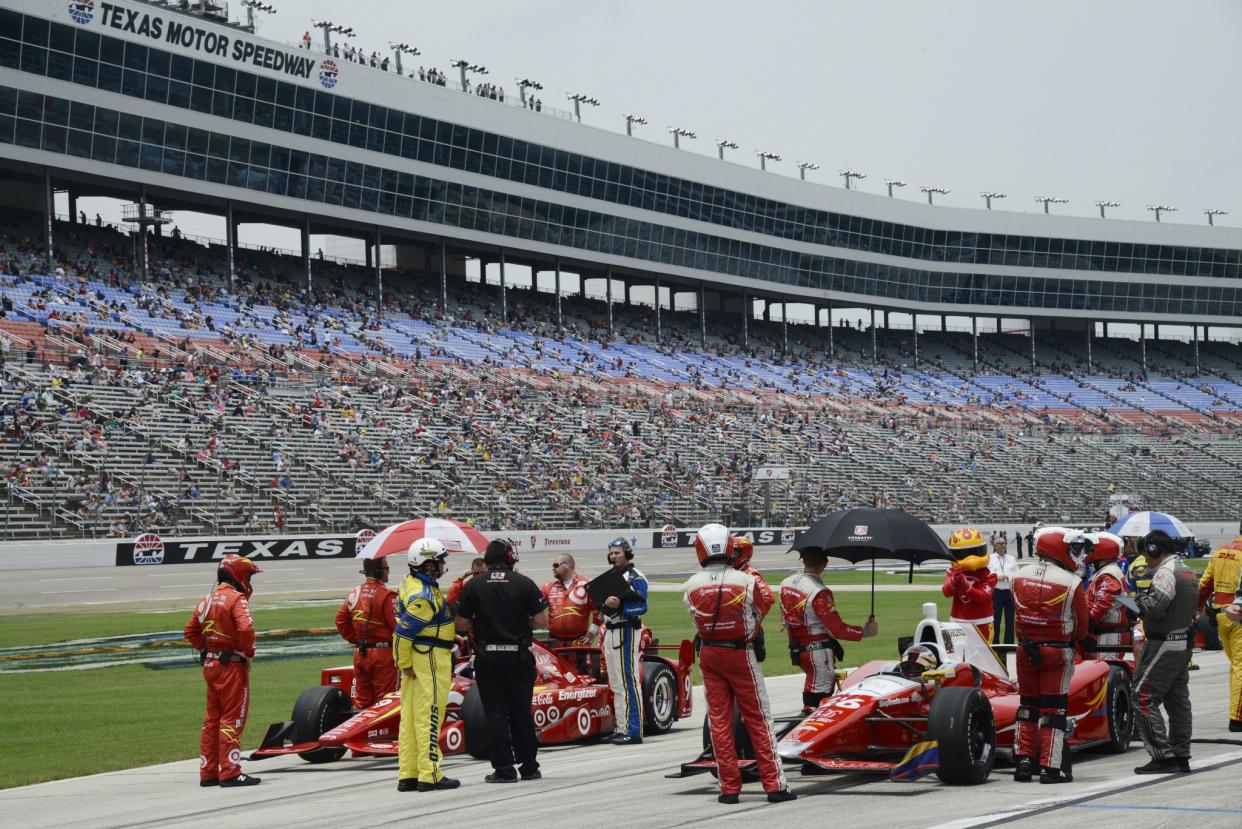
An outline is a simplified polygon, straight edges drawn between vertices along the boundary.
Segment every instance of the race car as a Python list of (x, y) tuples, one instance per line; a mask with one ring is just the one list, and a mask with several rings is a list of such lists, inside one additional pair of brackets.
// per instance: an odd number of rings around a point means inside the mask
[[(973, 626), (936, 620), (937, 606), (929, 602), (912, 638), (899, 641), (900, 653), (912, 643), (930, 645), (940, 665), (911, 673), (909, 663), (878, 660), (867, 663), (843, 678), (836, 692), (805, 717), (777, 718), (777, 754), (786, 763), (798, 764), (803, 774), (838, 772), (883, 773), (898, 778), (934, 771), (945, 784), (972, 785), (986, 782), (997, 759), (1013, 762), (1019, 691), (994, 649), (982, 640)], [(1076, 663), (1069, 690), (1069, 719), (1073, 726), (1066, 742), (1074, 751), (1097, 746), (1114, 754), (1127, 750), (1134, 727), (1131, 679), (1133, 661), (1089, 659)], [(682, 775), (715, 771), (715, 761), (705, 723), (703, 755), (682, 767)], [(739, 763), (750, 776), (755, 772), (751, 742), (735, 716)]]
[[(355, 755), (396, 756), (400, 711), (400, 692), (389, 693), (361, 712), (351, 709), (349, 691), (353, 678), (353, 666), (323, 669), (320, 685), (305, 689), (294, 704), (291, 720), (273, 723), (250, 760), (293, 753), (312, 763), (333, 762), (350, 750)], [(538, 738), (543, 745), (583, 740), (612, 733), (614, 726), (612, 693), (603, 670), (602, 653), (598, 647), (584, 646), (551, 649), (537, 642), (530, 647), (536, 663), (536, 681), (532, 698), (532, 713)], [(662, 646), (646, 635), (640, 666), (646, 734), (660, 734), (670, 730), (675, 720), (689, 716), (692, 710), (691, 676), (694, 654), (691, 642), (684, 639), (680, 646)], [(456, 661), (446, 716), (439, 738), (441, 752), (447, 756), (465, 751), (479, 760), (488, 758), (486, 715), (473, 675), (473, 661), (468, 657)]]

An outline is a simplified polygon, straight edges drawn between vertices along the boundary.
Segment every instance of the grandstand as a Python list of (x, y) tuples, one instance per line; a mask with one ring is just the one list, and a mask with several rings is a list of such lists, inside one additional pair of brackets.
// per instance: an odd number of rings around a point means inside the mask
[[(437, 87), (391, 76), (334, 78), (333, 85), (266, 78), (201, 54), (178, 55), (21, 0), (0, 0), (0, 127), (0, 175), (13, 197), (0, 222), (4, 530), (8, 538), (345, 531), (424, 514), (446, 515), (499, 529), (805, 521), (839, 505), (900, 505), (932, 521), (1101, 523), (1111, 486), (1190, 521), (1234, 517), (1242, 498), (1235, 471), (1242, 456), (1242, 348), (1220, 334), (1238, 323), (1242, 236), (1237, 231), (940, 209), (785, 180), (613, 136)], [(215, 241), (81, 222), (73, 203), (88, 194), (131, 200), (139, 207), (214, 212), (228, 217), (229, 239)], [(238, 248), (235, 224), (248, 220), (302, 228), (301, 252)], [(579, 274), (584, 288), (573, 294), (511, 287), (505, 266)], [(310, 231), (367, 238), (370, 265), (312, 256)], [(767, 493), (750, 478), (765, 463), (791, 467), (792, 479)], [(465, 259), (500, 265), (500, 286), (467, 272)], [(1141, 339), (1110, 335), (1109, 323), (1137, 324)], [(395, 245), (398, 267), (380, 268), (379, 245)], [(70, 216), (54, 216), (55, 190), (69, 192)], [(1160, 336), (1160, 324), (1192, 331), (1185, 340)], [(808, 325), (790, 321), (793, 306), (810, 309)], [(891, 313), (913, 320), (906, 329), (887, 324)]]

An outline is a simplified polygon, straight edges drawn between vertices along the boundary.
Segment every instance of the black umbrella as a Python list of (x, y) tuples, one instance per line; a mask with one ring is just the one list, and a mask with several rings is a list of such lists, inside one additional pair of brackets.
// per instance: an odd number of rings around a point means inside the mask
[(877, 558), (896, 559), (913, 564), (933, 560), (952, 560), (943, 542), (926, 522), (899, 509), (853, 508), (834, 512), (812, 525), (796, 539), (791, 551), (822, 550), (830, 556), (856, 563), (870, 559), (872, 563), (872, 613), (874, 613), (874, 592), (875, 562)]

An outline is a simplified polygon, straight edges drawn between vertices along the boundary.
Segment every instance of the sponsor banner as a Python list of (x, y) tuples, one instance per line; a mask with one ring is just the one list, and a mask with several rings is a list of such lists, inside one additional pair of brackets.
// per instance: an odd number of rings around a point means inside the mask
[[(807, 527), (765, 527), (763, 528), (730, 528), (731, 535), (748, 537), (755, 546), (791, 546), (798, 534), (804, 531)], [(695, 535), (699, 528), (687, 529), (678, 528), (672, 525), (667, 525), (652, 534), (652, 547), (657, 548), (693, 548)]]
[(256, 560), (287, 559), (354, 558), (356, 550), (356, 536), (310, 537), (285, 537), (261, 539), (231, 538), (162, 539), (154, 533), (148, 533), (132, 541), (115, 543), (115, 566), (148, 566), (169, 564), (204, 563), (219, 561), (229, 554), (245, 556)]
[(185, 54), (199, 55), (223, 59), (239, 65), (267, 70), (286, 77), (305, 80), (317, 78), (321, 86), (329, 90), (337, 85), (340, 70), (335, 61), (326, 58), (320, 65), (318, 53), (286, 46), (269, 46), (248, 36), (244, 31), (223, 31), (209, 25), (198, 25), (198, 19), (189, 16), (163, 13), (149, 7), (135, 7), (103, 0), (67, 0), (68, 17), (77, 25), (97, 30), (104, 34), (120, 33), (147, 40), (153, 46)]
[(610, 541), (620, 537), (628, 539), (633, 549), (646, 549), (644, 542), (649, 536), (651, 529), (615, 529), (611, 530), (513, 531), (508, 533), (490, 532), (483, 533), (490, 539), (499, 538), (508, 538), (520, 553), (549, 551), (574, 552), (605, 551)]

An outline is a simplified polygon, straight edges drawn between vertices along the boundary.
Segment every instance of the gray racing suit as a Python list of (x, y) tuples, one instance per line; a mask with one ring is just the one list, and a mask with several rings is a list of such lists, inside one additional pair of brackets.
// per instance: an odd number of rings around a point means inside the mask
[[(1192, 727), (1192, 717), (1188, 686), (1188, 667), (1193, 650), (1193, 633), (1190, 628), (1195, 616), (1198, 598), (1197, 576), (1175, 556), (1168, 556), (1153, 573), (1150, 587), (1137, 595), (1146, 639), (1136, 670), (1137, 721), (1143, 743), (1153, 759), (1189, 758)], [(1168, 711), (1170, 733), (1166, 732), (1161, 705)]]

